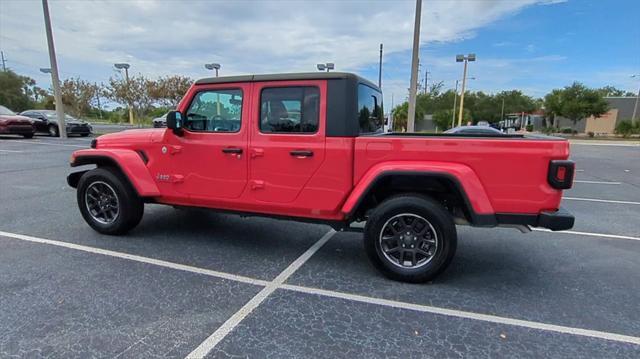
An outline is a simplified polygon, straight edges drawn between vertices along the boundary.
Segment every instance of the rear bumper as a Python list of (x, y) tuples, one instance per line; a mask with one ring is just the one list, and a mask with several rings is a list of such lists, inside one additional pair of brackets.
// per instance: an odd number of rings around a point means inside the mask
[(549, 229), (553, 231), (567, 230), (572, 228), (576, 218), (569, 212), (563, 208), (561, 208), (556, 211), (544, 211), (538, 214), (496, 214), (496, 218), (498, 225), (526, 225), (534, 227), (540, 227)]

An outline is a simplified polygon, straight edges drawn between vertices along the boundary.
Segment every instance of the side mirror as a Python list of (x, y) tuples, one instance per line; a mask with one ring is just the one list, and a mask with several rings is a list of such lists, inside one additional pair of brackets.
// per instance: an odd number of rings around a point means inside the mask
[(182, 114), (178, 111), (171, 111), (167, 114), (166, 118), (167, 128), (172, 129), (173, 133), (179, 136), (183, 135), (183, 121)]

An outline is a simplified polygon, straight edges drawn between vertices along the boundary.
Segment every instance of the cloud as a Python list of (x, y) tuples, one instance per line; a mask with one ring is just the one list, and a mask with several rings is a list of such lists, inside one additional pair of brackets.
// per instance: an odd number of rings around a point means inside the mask
[[(102, 67), (107, 74), (113, 61), (130, 61), (134, 71), (152, 75), (174, 73), (201, 74), (203, 62), (216, 61), (223, 63), (223, 74), (234, 73), (313, 70), (316, 62), (333, 61), (342, 70), (355, 70), (376, 62), (378, 43), (384, 43), (386, 54), (411, 49), (414, 6), (412, 1), (383, 2), (339, 1), (308, 2), (296, 1), (245, 1), (223, 2), (195, 1), (142, 1), (126, 2), (51, 1), (50, 5), (58, 55), (63, 63), (82, 63), (87, 66)], [(537, 1), (441, 1), (424, 3), (421, 39), (425, 42), (452, 42), (472, 37), (474, 30)], [(16, 61), (37, 67), (46, 62), (46, 43), (43, 26), (41, 3), (37, 1), (5, 1), (0, 1), (0, 44)]]

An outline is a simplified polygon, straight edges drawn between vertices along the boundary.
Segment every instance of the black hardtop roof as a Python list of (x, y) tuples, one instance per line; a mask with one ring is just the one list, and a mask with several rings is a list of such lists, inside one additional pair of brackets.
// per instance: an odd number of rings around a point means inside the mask
[(364, 78), (352, 73), (340, 72), (308, 72), (306, 73), (291, 73), (269, 74), (241, 75), (237, 76), (217, 77), (212, 77), (200, 79), (196, 81), (196, 84), (216, 84), (221, 83), (244, 82), (278, 81), (293, 80), (308, 80), (331, 79), (352, 79), (379, 90), (378, 86)]

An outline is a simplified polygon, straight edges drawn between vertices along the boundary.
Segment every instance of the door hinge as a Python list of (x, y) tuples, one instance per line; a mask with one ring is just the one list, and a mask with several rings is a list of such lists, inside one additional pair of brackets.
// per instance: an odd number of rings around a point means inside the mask
[(260, 180), (252, 180), (251, 183), (251, 189), (254, 190), (261, 189), (265, 187), (264, 181)]

